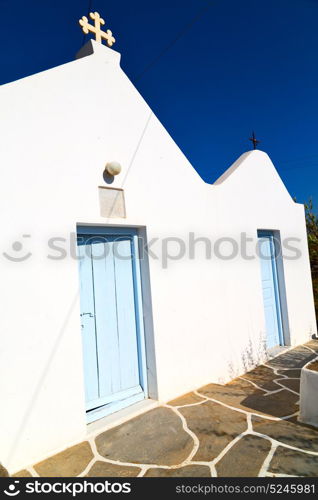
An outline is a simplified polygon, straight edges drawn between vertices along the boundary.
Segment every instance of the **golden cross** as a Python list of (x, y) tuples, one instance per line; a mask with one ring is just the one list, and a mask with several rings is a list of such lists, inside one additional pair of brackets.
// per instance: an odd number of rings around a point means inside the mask
[(80, 26), (82, 27), (84, 34), (88, 34), (90, 31), (95, 34), (95, 38), (97, 42), (102, 43), (102, 39), (106, 40), (108, 46), (112, 46), (116, 39), (112, 36), (112, 32), (108, 29), (105, 33), (101, 30), (100, 26), (105, 24), (105, 20), (99, 16), (101, 15), (97, 12), (91, 12), (89, 15), (92, 20), (94, 20), (94, 26), (89, 23), (87, 17), (83, 16), (79, 21)]

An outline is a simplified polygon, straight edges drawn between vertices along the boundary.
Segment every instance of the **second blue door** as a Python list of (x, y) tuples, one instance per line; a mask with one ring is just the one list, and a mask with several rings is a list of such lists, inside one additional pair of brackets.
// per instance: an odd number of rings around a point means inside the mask
[(98, 235), (84, 228), (78, 230), (78, 251), (80, 274), (81, 321), (82, 331), (86, 405), (89, 421), (93, 420), (143, 399), (146, 393), (145, 360), (139, 263), (137, 258), (136, 233), (132, 230), (114, 230)]
[(267, 348), (271, 348), (279, 345), (283, 345), (283, 336), (281, 310), (278, 276), (275, 249), (275, 242), (273, 233), (268, 231), (258, 231), (261, 266), (262, 288), (263, 296), (265, 320), (267, 344)]

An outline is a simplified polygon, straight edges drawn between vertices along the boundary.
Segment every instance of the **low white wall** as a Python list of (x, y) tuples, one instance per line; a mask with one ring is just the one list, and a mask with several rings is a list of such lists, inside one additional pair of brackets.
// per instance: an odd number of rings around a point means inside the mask
[[(228, 178), (212, 186), (204, 183), (121, 70), (112, 50), (104, 48), (93, 55), (7, 85), (2, 88), (3, 139), (2, 166), (0, 184), (0, 212), (2, 216), (1, 251), (13, 255), (23, 254), (10, 248), (14, 241), (22, 241), (33, 256), (17, 264), (0, 255), (1, 338), (0, 379), (3, 411), (0, 416), (1, 448), (0, 460), (12, 472), (83, 439), (86, 433), (79, 307), (77, 262), (69, 253), (64, 260), (56, 261), (47, 258), (47, 240), (53, 236), (68, 237), (78, 224), (120, 224), (146, 227), (148, 238), (180, 237), (187, 240), (190, 232), (215, 239), (224, 236), (238, 237), (244, 231), (255, 237), (258, 228), (280, 230), (282, 238), (289, 235), (301, 238), (302, 258), (284, 263), (291, 341), (294, 345), (304, 342), (316, 331), (303, 211), (303, 207), (293, 203), (266, 154), (256, 151), (245, 155)], [(238, 257), (230, 262), (214, 258), (207, 261), (199, 244), (196, 258), (170, 262), (165, 270), (159, 260), (149, 259), (154, 338), (146, 331), (148, 352), (156, 362), (156, 370), (150, 365), (153, 393), (157, 391), (159, 400), (165, 401), (212, 381), (226, 381), (262, 361), (265, 330), (259, 262)], [(98, 185), (104, 185), (102, 176), (105, 162), (117, 159), (124, 168), (112, 186), (125, 188), (127, 219), (105, 220), (99, 216)], [(151, 325), (151, 306), (145, 307), (146, 324)]]
[(301, 422), (318, 428), (318, 401), (317, 397), (318, 387), (318, 374), (317, 370), (313, 370), (308, 368), (312, 363), (313, 361), (318, 362), (318, 357), (312, 360), (303, 367), (301, 371), (300, 388), (300, 410), (298, 420)]

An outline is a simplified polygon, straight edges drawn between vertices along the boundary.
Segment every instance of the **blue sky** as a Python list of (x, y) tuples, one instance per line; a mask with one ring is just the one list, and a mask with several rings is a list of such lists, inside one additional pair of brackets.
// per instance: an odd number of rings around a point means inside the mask
[[(199, 173), (206, 182), (213, 182), (240, 154), (252, 148), (248, 139), (254, 129), (261, 142), (258, 148), (268, 152), (292, 196), (303, 202), (313, 197), (317, 210), (318, 202), (318, 0), (163, 0), (159, 2), (140, 0), (91, 0), (92, 10), (98, 10), (117, 39), (114, 49), (122, 53), (122, 67)], [(83, 42), (83, 36), (77, 20), (88, 12), (89, 0), (0, 0), (2, 20), (1, 27), (1, 84), (71, 61)]]

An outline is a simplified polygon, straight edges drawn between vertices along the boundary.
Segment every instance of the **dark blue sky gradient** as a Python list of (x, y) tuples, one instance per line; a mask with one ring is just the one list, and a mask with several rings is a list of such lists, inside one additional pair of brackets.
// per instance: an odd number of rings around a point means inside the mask
[[(122, 67), (204, 180), (211, 183), (241, 154), (252, 147), (248, 140), (253, 129), (261, 142), (258, 148), (268, 152), (292, 196), (303, 202), (312, 196), (317, 208), (318, 200), (318, 0), (163, 0), (159, 2), (142, 0), (92, 0), (92, 10), (98, 10), (117, 39), (114, 49), (122, 53)], [(87, 14), (89, 0), (0, 0), (1, 16), (1, 83), (6, 83), (43, 70), (71, 61), (84, 41), (77, 19)]]

